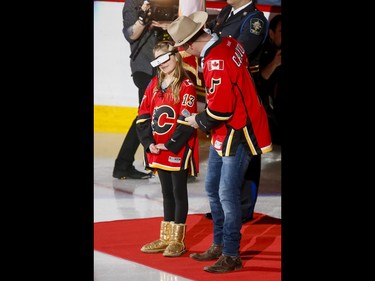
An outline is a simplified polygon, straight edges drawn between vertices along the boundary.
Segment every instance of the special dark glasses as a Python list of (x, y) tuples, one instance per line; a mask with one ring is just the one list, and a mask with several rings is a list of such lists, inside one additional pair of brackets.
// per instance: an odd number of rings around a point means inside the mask
[(177, 52), (172, 51), (170, 52), (168, 52), (159, 56), (154, 60), (150, 62), (152, 66), (152, 67), (156, 67), (169, 60), (171, 55), (175, 54)]

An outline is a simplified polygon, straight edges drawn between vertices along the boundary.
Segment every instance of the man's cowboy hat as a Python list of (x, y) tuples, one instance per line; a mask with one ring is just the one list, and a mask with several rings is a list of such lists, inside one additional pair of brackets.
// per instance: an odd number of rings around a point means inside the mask
[(180, 16), (169, 25), (167, 29), (168, 32), (174, 41), (175, 42), (174, 46), (177, 47), (182, 45), (189, 41), (204, 25), (206, 22), (208, 17), (208, 13), (203, 11), (198, 11), (188, 16)]

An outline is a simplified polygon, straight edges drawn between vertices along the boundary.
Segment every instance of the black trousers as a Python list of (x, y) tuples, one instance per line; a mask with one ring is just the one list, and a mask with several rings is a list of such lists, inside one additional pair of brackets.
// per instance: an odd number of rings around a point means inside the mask
[(188, 212), (188, 199), (187, 184), (188, 170), (176, 171), (166, 171), (161, 169), (157, 169), (158, 174), (161, 184), (163, 199), (164, 221), (173, 221), (178, 224), (182, 223), (186, 223)]
[[(137, 116), (135, 116), (131, 126), (128, 131), (115, 161), (113, 172), (113, 177), (121, 177), (125, 171), (131, 169), (135, 160), (135, 154), (140, 144), (136, 131), (136, 120)], [(145, 91), (147, 87), (153, 76), (146, 73), (140, 72), (136, 72), (132, 75), (134, 84), (138, 87), (139, 106), (141, 102)]]
[(244, 183), (241, 187), (241, 207), (242, 219), (244, 220), (248, 219), (252, 219), (255, 206), (257, 199), (260, 179), (261, 171), (261, 154), (252, 156), (245, 174), (245, 179)]

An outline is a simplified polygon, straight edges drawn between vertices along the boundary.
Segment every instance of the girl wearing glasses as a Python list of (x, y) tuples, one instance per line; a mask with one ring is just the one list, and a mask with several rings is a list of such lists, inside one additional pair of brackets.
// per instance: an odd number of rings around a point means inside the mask
[(144, 147), (145, 153), (145, 166), (157, 174), (160, 180), (163, 199), (164, 218), (161, 222), (160, 238), (141, 247), (141, 251), (147, 253), (163, 252), (163, 256), (172, 257), (179, 256), (186, 252), (184, 241), (186, 230), (186, 222), (188, 211), (188, 203), (187, 180), (189, 175), (197, 175), (199, 171), (198, 146), (198, 139), (197, 130), (187, 124), (184, 118), (197, 112), (197, 96), (194, 84), (189, 78), (183, 66), (183, 60), (177, 49), (173, 47), (173, 42), (164, 41), (156, 44), (153, 50), (155, 60), (151, 61), (152, 66), (157, 68), (157, 74), (150, 82), (145, 92), (140, 106), (136, 123), (137, 133), (141, 143)]

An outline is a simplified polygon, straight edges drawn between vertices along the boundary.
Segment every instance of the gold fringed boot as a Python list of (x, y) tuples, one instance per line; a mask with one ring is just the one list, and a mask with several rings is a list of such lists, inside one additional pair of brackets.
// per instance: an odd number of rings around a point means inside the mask
[(170, 257), (174, 257), (179, 256), (186, 252), (186, 248), (184, 242), (184, 240), (186, 232), (186, 224), (176, 224), (172, 222), (171, 225), (171, 233), (168, 247), (164, 250), (163, 256)]
[(141, 251), (145, 253), (152, 253), (163, 252), (167, 247), (169, 243), (171, 231), (171, 222), (163, 221), (161, 222), (160, 233), (160, 239), (154, 241), (145, 245), (141, 248)]

